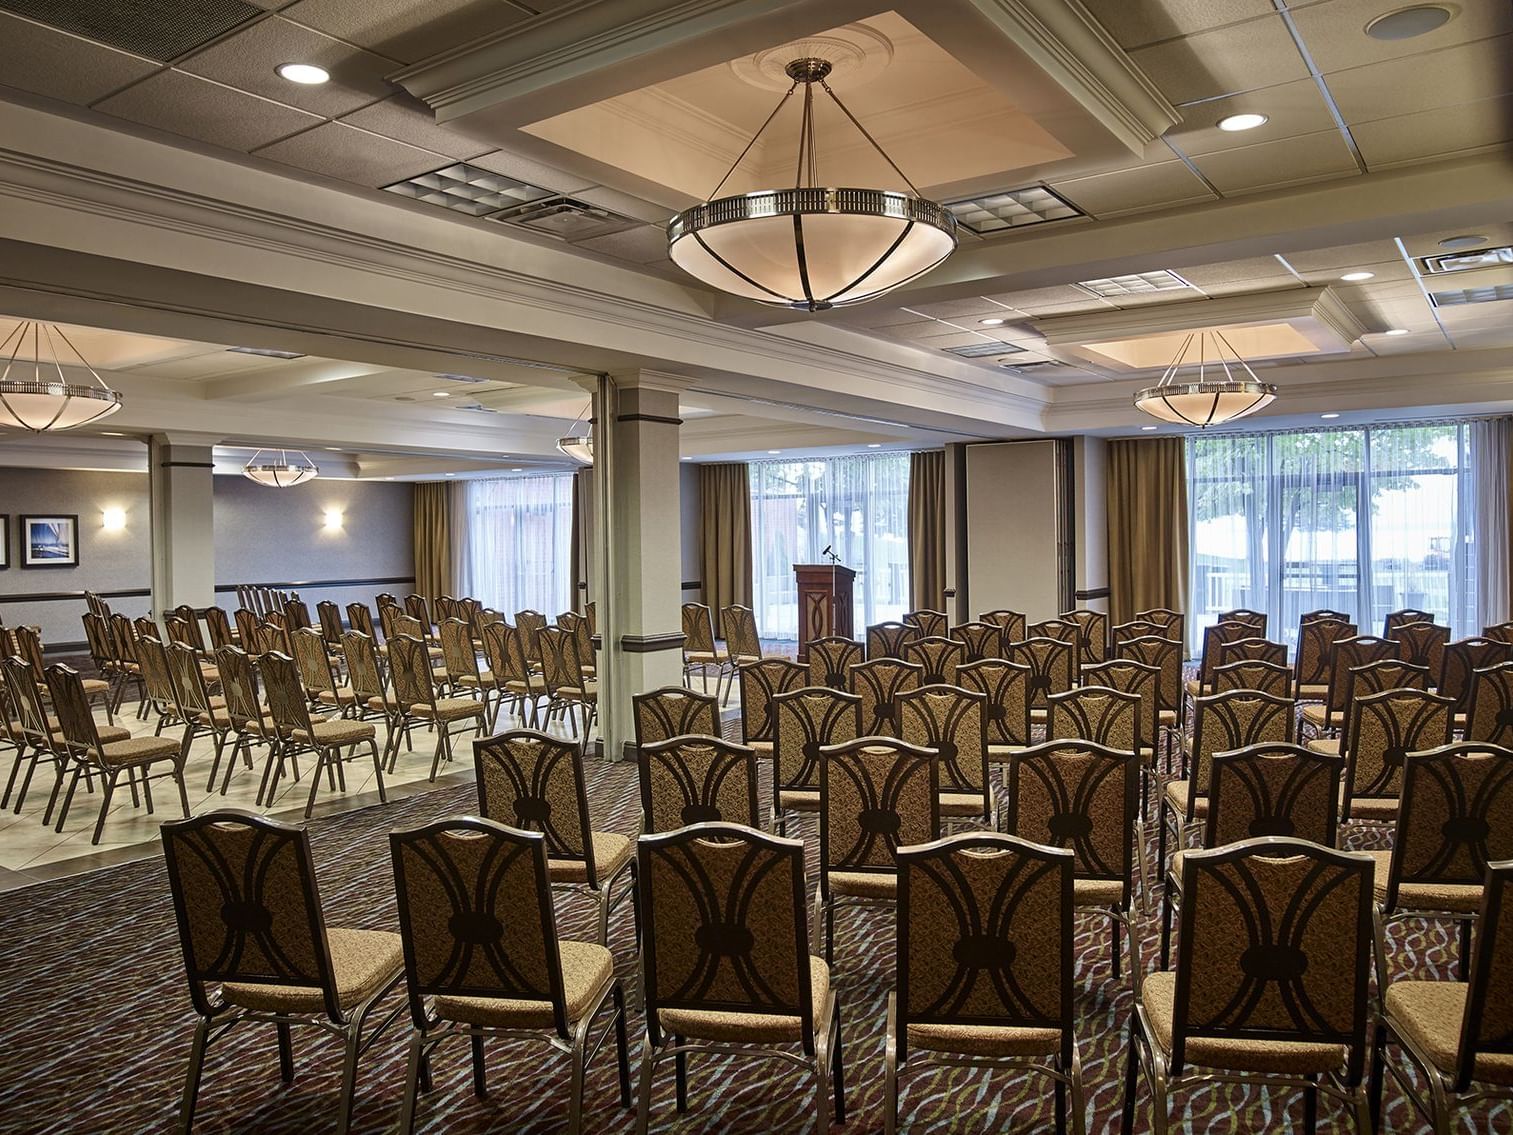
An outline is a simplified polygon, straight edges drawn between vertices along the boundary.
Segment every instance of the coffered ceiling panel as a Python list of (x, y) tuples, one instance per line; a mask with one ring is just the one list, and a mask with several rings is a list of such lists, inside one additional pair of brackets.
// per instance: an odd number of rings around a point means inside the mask
[(328, 176), (375, 186), (391, 183), (434, 169), (447, 163), (440, 156), (335, 122), (330, 122), (257, 151), (258, 156)]
[(1176, 104), (1212, 98), (1309, 77), (1307, 68), (1280, 15), (1271, 15), (1177, 40), (1141, 48), (1130, 53), (1136, 65), (1152, 79), (1167, 98)]
[(1341, 134), (1336, 129), (1296, 138), (1285, 139), (1193, 157), (1194, 163), (1217, 189), (1227, 195), (1357, 173), (1359, 169)]
[(666, 231), (662, 227), (651, 225), (636, 228), (576, 242), (575, 247), (642, 264), (664, 261), (668, 258)]
[[(1179, 107), (1185, 121), (1164, 136), (1183, 153), (1196, 155), (1254, 145), (1270, 141), (1332, 130), (1336, 125), (1317, 83), (1310, 78), (1277, 85), (1260, 90)], [(1269, 120), (1258, 128), (1243, 132), (1230, 132), (1219, 129), (1216, 123), (1232, 115), (1257, 112), (1265, 114)]]
[(498, 150), (477, 157), (472, 163), (489, 171), (502, 174), (521, 182), (557, 192), (574, 194), (591, 187), (593, 183), (586, 179), (508, 151)]
[(166, 69), (96, 104), (95, 109), (134, 122), (236, 150), (252, 150), (323, 122), (320, 117), (173, 69)]
[(1183, 267), (1181, 276), (1207, 293), (1217, 293), (1228, 290), (1258, 290), (1279, 286), (1299, 286), (1297, 278), (1273, 256), (1242, 259), (1218, 264)]
[(488, 144), (475, 141), (458, 132), (437, 126), (431, 110), (406, 94), (401, 92), (381, 102), (374, 103), (342, 117), (341, 122), (402, 142), (462, 160), (469, 160), (489, 151), (492, 147)]
[(1475, 101), (1513, 88), (1513, 36), (1500, 36), (1416, 56), (1408, 56), (1328, 74), (1327, 84), (1347, 122), (1379, 119)]
[(404, 63), (411, 63), (481, 37), (529, 17), (527, 11), (504, 0), (395, 0), (301, 0), (280, 12), (280, 16)]
[(83, 106), (159, 68), (157, 64), (0, 11), (0, 83), (16, 88)]
[(1504, 96), (1451, 107), (1445, 107), (1389, 118), (1352, 124), (1351, 131), (1364, 158), (1372, 168), (1417, 161), (1429, 156), (1447, 155), (1513, 142), (1513, 96)]
[(1083, 4), (1118, 41), (1126, 49), (1210, 30), (1227, 24), (1274, 13), (1275, 9), (1270, 0), (1131, 0), (1083, 0)]
[(1404, 0), (1332, 0), (1297, 8), (1291, 15), (1317, 66), (1324, 73), (1417, 54), (1493, 36), (1513, 32), (1513, 6), (1498, 0), (1465, 0), (1449, 5), (1454, 9), (1455, 17), (1439, 29), (1404, 40), (1380, 40), (1364, 34), (1365, 26), (1379, 16), (1409, 6)]
[[(395, 92), (383, 77), (396, 66), (394, 62), (273, 16), (259, 22), (182, 62), (184, 70), (325, 116), (340, 116)], [(320, 85), (301, 85), (288, 82), (275, 73), (277, 66), (292, 61), (317, 65), (330, 72), (331, 81)]]
[(1109, 173), (1050, 183), (1055, 191), (1090, 215), (1104, 217), (1161, 207), (1214, 199), (1214, 194), (1188, 166), (1178, 159)]

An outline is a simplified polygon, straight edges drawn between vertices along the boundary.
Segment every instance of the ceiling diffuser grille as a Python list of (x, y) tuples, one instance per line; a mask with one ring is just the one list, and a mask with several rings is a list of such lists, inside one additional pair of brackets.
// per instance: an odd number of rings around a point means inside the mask
[(1012, 344), (998, 341), (989, 341), (961, 346), (944, 348), (945, 352), (967, 358), (981, 358), (997, 356), (1022, 351), (1022, 348)]
[(1499, 284), (1489, 286), (1458, 290), (1436, 291), (1430, 294), (1436, 307), (1460, 306), (1508, 300), (1513, 299), (1513, 284)]
[(509, 224), (558, 237), (569, 243), (622, 231), (639, 226), (641, 222), (622, 216), (602, 207), (566, 196), (559, 195), (528, 203), (495, 214), (485, 219)]
[(163, 0), (0, 0), (0, 9), (103, 44), (161, 62), (176, 60), (264, 13), (264, 9), (242, 0), (194, 0), (193, 4)]
[(946, 209), (955, 216), (959, 223), (980, 236), (1055, 220), (1068, 219), (1086, 215), (1051, 191), (1043, 186), (1033, 186), (946, 203)]

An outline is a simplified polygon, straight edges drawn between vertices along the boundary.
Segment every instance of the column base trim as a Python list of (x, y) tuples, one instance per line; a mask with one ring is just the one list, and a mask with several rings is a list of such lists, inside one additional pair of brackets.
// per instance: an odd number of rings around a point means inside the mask
[(684, 633), (670, 633), (644, 636), (636, 635), (623, 635), (620, 641), (621, 649), (626, 653), (650, 653), (668, 650), (681, 650), (686, 640)]

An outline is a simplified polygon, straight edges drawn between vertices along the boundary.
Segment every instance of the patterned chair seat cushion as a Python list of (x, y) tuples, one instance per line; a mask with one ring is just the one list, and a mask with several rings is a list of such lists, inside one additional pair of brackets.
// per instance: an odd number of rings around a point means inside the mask
[[(802, 1022), (799, 1016), (686, 1009), (664, 1009), (659, 1011), (660, 1026), (665, 1031), (697, 1040), (739, 1042), (797, 1041), (801, 1038)], [(822, 958), (810, 956), (812, 1014), (817, 1033), (821, 1026), (821, 1015), (829, 991), (830, 976), (828, 967)]]
[[(578, 1021), (593, 1008), (606, 988), (614, 980), (614, 963), (610, 950), (596, 944), (561, 939), (558, 944), (562, 975), (566, 1016), (570, 1025)], [(485, 1027), (554, 1028), (552, 1004), (546, 1000), (440, 995), (435, 1000), (436, 1012), (444, 1019)]]
[[(1468, 985), (1455, 981), (1396, 981), (1389, 986), (1386, 996), (1386, 1010), (1398, 1031), (1411, 1041), (1443, 1073), (1452, 1076), (1456, 1069)], [(1479, 1054), (1475, 1064), (1475, 1079), (1503, 1085), (1513, 1084), (1513, 1053)]]
[(312, 721), (313, 735), (303, 730), (294, 730), (291, 737), (298, 743), (324, 746), (331, 745), (344, 745), (373, 740), (375, 736), (375, 728), (372, 723), (342, 719), (331, 719), (319, 722)]
[[(403, 949), (400, 934), (381, 931), (328, 928), (326, 933), (338, 1003), (343, 1010), (350, 1009), (368, 999), (401, 974), (403, 969)], [(317, 987), (286, 986), (248, 983), (227, 983), (221, 988), (226, 1001), (246, 1008), (270, 1012), (303, 1013), (321, 1012), (324, 1008), (323, 992)]]
[(857, 897), (887, 899), (895, 899), (897, 895), (898, 877), (896, 872), (831, 870), (826, 873), (830, 894)]
[[(595, 831), (590, 833), (598, 883), (602, 886), (624, 867), (632, 858), (635, 848), (634, 841), (619, 833)], [(582, 883), (588, 881), (586, 860), (572, 859), (548, 858), (549, 877), (552, 882)]]
[(1060, 1051), (1061, 1030), (1048, 1028), (1003, 1027), (979, 1025), (938, 1024), (908, 1024), (907, 1039), (908, 1045), (918, 1050), (988, 1057), (1020, 1057), (1049, 1056)]
[[(1475, 914), (1480, 911), (1483, 894), (1483, 886), (1475, 884), (1445, 884), (1404, 882), (1399, 885), (1397, 901), (1399, 908), (1446, 911)], [(1374, 860), (1373, 894), (1376, 902), (1382, 903), (1386, 901), (1392, 851), (1374, 850), (1365, 852)]]
[(113, 742), (102, 742), (101, 756), (107, 765), (123, 765), (149, 762), (176, 756), (180, 751), (180, 742), (167, 737), (144, 736), (125, 739)]

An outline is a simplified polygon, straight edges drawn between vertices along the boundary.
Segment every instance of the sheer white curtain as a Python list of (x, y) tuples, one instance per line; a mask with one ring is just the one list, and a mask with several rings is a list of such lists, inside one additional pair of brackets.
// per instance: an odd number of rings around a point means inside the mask
[(1192, 562), (1190, 648), (1197, 649), (1203, 629), (1223, 611), (1245, 606), (1268, 613), (1271, 638), (1294, 642), (1301, 614), (1321, 607), (1346, 612), (1364, 633), (1380, 633), (1386, 613), (1406, 606), (1429, 610), (1457, 634), (1469, 633), (1478, 625), (1470, 547), (1474, 478), (1470, 470), (1466, 424), (1435, 424), (1252, 434), (1195, 435), (1188, 444)]
[(1509, 469), (1513, 467), (1513, 417), (1472, 422), (1471, 435), (1471, 454), (1475, 475), (1473, 483), (1488, 490), (1476, 494), (1474, 505), (1475, 514), (1474, 565), (1479, 621), (1484, 627), (1504, 622), (1513, 616), (1510, 606), (1510, 520), (1508, 494)]
[(465, 511), (467, 522), (464, 541), (462, 592), (504, 613), (512, 621), (516, 611), (531, 609), (552, 617), (571, 608), (572, 474), (561, 474), (467, 481)]
[(789, 461), (755, 462), (749, 466), (752, 518), (754, 611), (760, 632), (765, 638), (796, 639), (798, 627), (798, 607), (793, 565), (824, 562), (823, 550), (831, 545), (843, 564), (856, 570), (854, 613), (857, 633), (865, 625), (901, 617), (909, 602), (908, 547), (907, 543), (909, 463), (908, 454), (882, 454)]

